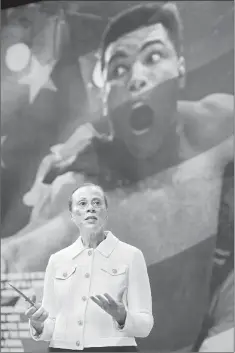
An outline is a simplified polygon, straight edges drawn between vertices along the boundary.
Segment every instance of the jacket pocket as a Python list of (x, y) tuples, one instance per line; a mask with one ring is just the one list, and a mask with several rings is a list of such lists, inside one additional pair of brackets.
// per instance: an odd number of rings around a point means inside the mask
[(103, 266), (102, 265), (101, 270), (111, 275), (112, 276), (119, 276), (125, 274), (127, 271), (127, 266), (125, 265), (116, 266), (112, 265), (106, 265), (108, 266)]
[(75, 264), (74, 266), (66, 267), (68, 268), (62, 267), (64, 268), (59, 268), (56, 270), (55, 277), (56, 280), (60, 280), (64, 281), (71, 277), (75, 272), (77, 268), (77, 267)]

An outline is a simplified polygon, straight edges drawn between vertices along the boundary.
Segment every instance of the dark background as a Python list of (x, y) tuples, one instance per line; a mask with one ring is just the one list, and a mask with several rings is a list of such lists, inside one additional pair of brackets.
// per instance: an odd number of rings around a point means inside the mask
[[(43, 89), (31, 105), (28, 99), (28, 87), (17, 83), (18, 76), (6, 69), (4, 58), (6, 48), (20, 40), (29, 40), (32, 31), (38, 35), (51, 16), (62, 2), (43, 2), (35, 12), (28, 14), (25, 7), (19, 7), (8, 17), (6, 11), (2, 10), (2, 78), (2, 115), (2, 136), (7, 136), (2, 148), (2, 159), (5, 165), (1, 175), (2, 205), (1, 209), (2, 225), (2, 237), (10, 236), (27, 224), (31, 210), (22, 203), (22, 197), (31, 187), (34, 180), (39, 163), (44, 156), (49, 153), (49, 148), (56, 143), (64, 142), (79, 124), (90, 119), (90, 114), (87, 94), (79, 65), (78, 58), (98, 48), (102, 32), (109, 18), (122, 9), (141, 2), (105, 1), (80, 1), (78, 12), (93, 14), (101, 17), (93, 18), (68, 15), (69, 33), (69, 40), (65, 43), (57, 64), (52, 73), (51, 77), (57, 88), (57, 93)], [(184, 24), (184, 41), (187, 73), (187, 82), (186, 87), (182, 94), (182, 99), (196, 100), (214, 92), (233, 93), (234, 62), (233, 41), (233, 1), (204, 1), (183, 2), (179, 1), (178, 4)], [(15, 38), (11, 33), (4, 37), (4, 30), (13, 24), (24, 30)], [(43, 45), (39, 42), (37, 49), (38, 54), (44, 51)], [(3, 1), (2, 7), (10, 6), (11, 2)]]

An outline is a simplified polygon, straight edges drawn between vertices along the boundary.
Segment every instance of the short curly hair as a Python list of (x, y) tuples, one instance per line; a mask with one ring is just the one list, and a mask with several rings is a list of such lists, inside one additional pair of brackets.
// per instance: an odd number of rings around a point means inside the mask
[(75, 189), (74, 189), (68, 202), (69, 211), (72, 212), (72, 200), (73, 202), (72, 198), (74, 193), (78, 190), (84, 187), (89, 186), (94, 186), (99, 188), (103, 191), (105, 204), (106, 208), (108, 208), (108, 201), (104, 191), (99, 185), (91, 183), (85, 183), (79, 186)]
[(158, 3), (148, 3), (135, 6), (120, 13), (112, 19), (106, 28), (103, 34), (100, 47), (101, 63), (101, 68), (103, 71), (105, 62), (104, 58), (106, 50), (110, 44), (118, 39), (122, 36), (143, 27), (149, 26), (154, 24), (161, 23), (167, 31), (178, 54), (182, 54), (183, 27), (181, 18), (177, 7), (173, 2)]

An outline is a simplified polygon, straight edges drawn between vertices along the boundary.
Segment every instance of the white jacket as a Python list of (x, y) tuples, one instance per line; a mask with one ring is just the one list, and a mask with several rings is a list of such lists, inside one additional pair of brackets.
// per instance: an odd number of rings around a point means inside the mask
[[(49, 312), (49, 317), (45, 322), (42, 334), (37, 336), (34, 329), (30, 327), (31, 336), (36, 340), (50, 341), (50, 347), (80, 350), (89, 347), (118, 346), (136, 346), (135, 337), (144, 337), (148, 336), (153, 326), (151, 290), (145, 261), (142, 252), (138, 249), (119, 240), (110, 232), (106, 232), (107, 238), (95, 249), (84, 248), (81, 237), (70, 246), (54, 254), (50, 257), (45, 276), (42, 306)], [(93, 295), (108, 293), (116, 300), (126, 286), (123, 298), (123, 302), (127, 310), (127, 315), (124, 327), (120, 328), (115, 320), (89, 298)]]

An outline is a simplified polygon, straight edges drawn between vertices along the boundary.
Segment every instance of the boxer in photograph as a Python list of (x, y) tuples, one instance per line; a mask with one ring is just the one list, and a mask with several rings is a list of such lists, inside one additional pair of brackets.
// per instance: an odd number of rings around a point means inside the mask
[[(136, 246), (143, 251), (148, 267), (153, 299), (153, 315), (155, 319), (155, 327), (148, 338), (148, 345), (159, 350), (189, 350), (198, 334), (206, 307), (215, 245), (223, 170), (233, 156), (233, 96), (220, 93), (205, 97), (199, 101), (178, 101), (179, 93), (185, 82), (185, 64), (182, 48), (182, 25), (176, 5), (168, 3), (162, 4), (142, 4), (120, 14), (111, 21), (104, 34), (101, 46), (101, 64), (104, 83), (103, 92), (104, 118), (99, 122), (81, 127), (81, 138), (71, 155), (65, 145), (60, 146), (36, 181), (31, 193), (35, 196), (30, 200), (35, 217), (32, 221), (39, 219), (41, 223), (27, 231), (23, 231), (7, 242), (2, 254), (7, 268), (11, 271), (22, 271), (43, 270), (51, 254), (76, 239), (76, 231), (71, 224), (70, 216), (66, 209), (68, 195), (75, 186), (85, 181), (95, 182), (102, 187), (110, 199), (109, 226), (120, 239)], [(100, 135), (99, 124), (104, 124), (105, 119), (110, 132), (107, 137)], [(45, 190), (40, 200), (40, 188)]]

